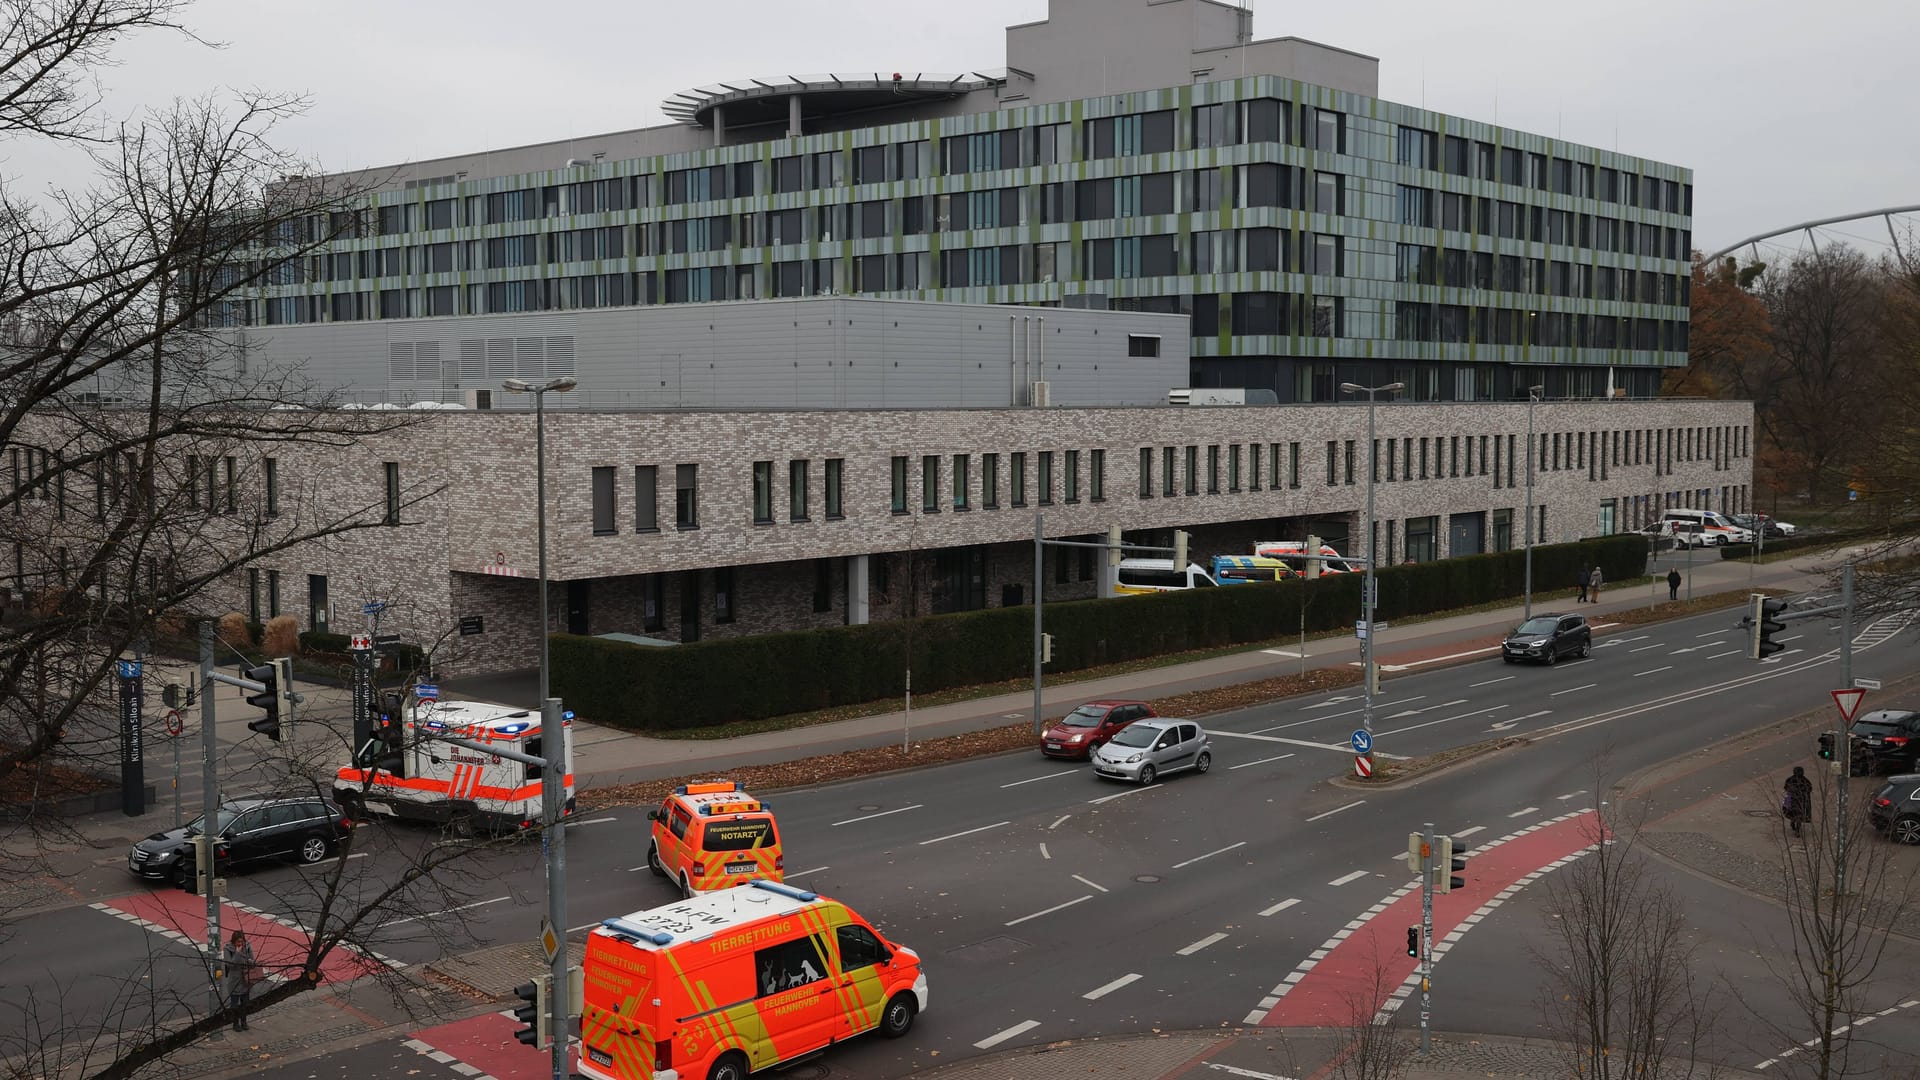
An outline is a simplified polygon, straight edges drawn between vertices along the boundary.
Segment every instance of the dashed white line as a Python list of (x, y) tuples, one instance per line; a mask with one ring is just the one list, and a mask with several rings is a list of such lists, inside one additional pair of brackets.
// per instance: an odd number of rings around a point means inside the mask
[(1486, 830), (1486, 826), (1474, 826), (1465, 829), (1454, 831), (1451, 835), (1456, 838), (1470, 836)]
[(1071, 875), (1076, 880), (1102, 893), (1108, 893), (1110, 890), (1078, 874)]
[(1492, 685), (1500, 682), (1509, 681), (1517, 677), (1510, 675), (1503, 677), (1470, 684), (1470, 688), (1477, 688)]
[(1000, 785), (1002, 789), (1068, 776), (1077, 775), (1077, 771), (1060, 771)]
[(1048, 830), (1051, 831), (1058, 828), (1058, 826), (1070, 819), (1071, 815), (1063, 815), (1057, 819), (1048, 826)]
[(1805, 634), (1798, 634), (1794, 635), (1773, 639), (1777, 641), (1784, 642), (1798, 640), (1806, 636)]
[(1588, 684), (1577, 687), (1553, 692), (1548, 696), (1559, 696), (1595, 688), (1599, 684)]
[(1281, 755), (1265, 758), (1230, 766), (1229, 771), (1240, 769), (1287, 759), (1296, 756), (1292, 751)]
[(1263, 910), (1258, 913), (1261, 917), (1269, 917), (1279, 912), (1287, 909), (1298, 904), (1299, 900), (1296, 898), (1289, 898)]
[(1343, 886), (1352, 882), (1368, 876), (1368, 872), (1364, 870), (1357, 870), (1328, 882), (1329, 886)]
[(1050, 914), (1092, 899), (1092, 894), (1087, 894), (1070, 901), (1009, 921), (1003, 924), (1009, 927)]
[(1216, 932), (1177, 950), (1177, 955), (1186, 956), (1191, 955), (1226, 938), (1228, 934)]
[[(1087, 803), (1096, 805), (1103, 804), (1118, 798), (1153, 789), (1145, 786), (1136, 786), (1130, 789), (1113, 794), (1089, 799)], [(1223, 733), (1216, 732), (1212, 734), (1218, 735)]]
[(1531, 806), (1507, 815), (1510, 819), (1524, 816), (1528, 814), (1539, 812), (1539, 807), (1535, 806)]
[(1637, 673), (1632, 677), (1642, 677), (1674, 669), (1672, 665), (1669, 665)]
[(1027, 1020), (1006, 1029), (996, 1034), (974, 1043), (975, 1048), (983, 1050), (989, 1049), (1039, 1026), (1037, 1021)]
[(1630, 655), (1641, 651), (1647, 651), (1652, 649), (1664, 647), (1664, 643), (1656, 642), (1652, 644), (1629, 650)]
[(1363, 804), (1366, 800), (1356, 800), (1356, 801), (1305, 819), (1309, 823), (1315, 822)]
[(1051, 855), (1045, 842), (1041, 842), (1039, 845), (1040, 852), (1042, 855), (1043, 859), (1051, 860)]
[(866, 815), (832, 823), (831, 827), (835, 827), (870, 820), (916, 809), (923, 808), (923, 804), (914, 804), (908, 806)]
[(503, 896), (497, 898), (460, 905), (443, 911), (404, 917), (386, 922), (381, 924), (382, 928), (390, 926), (400, 925), (420, 920), (454, 913), (510, 900), (512, 896)]
[(919, 842), (920, 847), (952, 839), (987, 831), (1009, 825), (1010, 820), (997, 823), (925, 840)]
[(612, 816), (603, 817), (583, 820), (571, 820), (566, 823), (570, 827), (612, 822), (618, 819)]
[(806, 877), (815, 874), (828, 870), (831, 867), (823, 865), (803, 871), (784, 874), (784, 876), (789, 879)]
[(1303, 659), (1302, 654), (1291, 651), (1276, 649), (1266, 649), (1261, 651), (1263, 654), (1296, 659)]
[(1246, 845), (1248, 841), (1241, 841), (1236, 843), (1181, 862), (1173, 865), (1172, 869), (1179, 869), (1219, 854), (1233, 850)]
[(1726, 633), (1728, 631), (1722, 630), (1717, 630), (1695, 635), (1696, 639), (1700, 638), (1715, 637)]
[(1726, 652), (1718, 653), (1705, 658), (1709, 660), (1721, 658), (1729, 656), (1739, 655), (1742, 650), (1734, 650)]
[(1567, 801), (1586, 793), (1585, 788), (1557, 796), (1556, 801)]
[(1143, 976), (1137, 973), (1131, 973), (1114, 980), (1082, 995), (1085, 1000), (1096, 1000), (1125, 987), (1136, 981), (1140, 980)]

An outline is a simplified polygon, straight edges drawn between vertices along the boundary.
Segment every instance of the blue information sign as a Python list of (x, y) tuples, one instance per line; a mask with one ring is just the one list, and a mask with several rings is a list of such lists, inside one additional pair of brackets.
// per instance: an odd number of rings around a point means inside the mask
[(1351, 736), (1351, 744), (1355, 753), (1360, 754), (1365, 754), (1370, 752), (1373, 740), (1370, 734), (1363, 729), (1355, 729)]

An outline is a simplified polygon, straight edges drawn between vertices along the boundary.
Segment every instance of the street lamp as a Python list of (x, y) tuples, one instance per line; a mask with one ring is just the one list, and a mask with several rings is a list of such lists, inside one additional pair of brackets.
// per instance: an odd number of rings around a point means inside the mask
[[(1362, 639), (1364, 700), (1363, 707), (1363, 730), (1367, 733), (1370, 749), (1374, 719), (1375, 652), (1374, 648), (1376, 595), (1375, 568), (1377, 554), (1374, 491), (1378, 460), (1375, 432), (1375, 398), (1378, 393), (1396, 393), (1404, 388), (1404, 383), (1396, 382), (1377, 387), (1369, 387), (1349, 382), (1341, 385), (1343, 393), (1366, 393), (1368, 401), (1367, 478), (1366, 489), (1366, 533), (1368, 544), (1363, 580), (1362, 619), (1366, 628), (1366, 636)], [(1365, 756), (1371, 765), (1372, 753), (1369, 749)]]
[(1533, 496), (1536, 453), (1534, 446), (1534, 405), (1540, 401), (1545, 389), (1543, 383), (1528, 387), (1527, 433), (1526, 504), (1524, 528), (1525, 560), (1523, 621), (1531, 618), (1532, 582), (1532, 556), (1534, 511)]
[(543, 773), (542, 840), (546, 858), (548, 922), (560, 945), (549, 963), (549, 992), (552, 1080), (566, 1080), (569, 1063), (569, 953), (566, 947), (567, 909), (564, 817), (566, 744), (564, 721), (558, 702), (549, 696), (550, 679), (548, 593), (544, 476), (544, 395), (574, 390), (578, 380), (561, 376), (538, 386), (518, 378), (504, 380), (501, 387), (509, 392), (534, 394), (536, 417), (536, 480), (539, 613), (539, 706), (542, 716)]

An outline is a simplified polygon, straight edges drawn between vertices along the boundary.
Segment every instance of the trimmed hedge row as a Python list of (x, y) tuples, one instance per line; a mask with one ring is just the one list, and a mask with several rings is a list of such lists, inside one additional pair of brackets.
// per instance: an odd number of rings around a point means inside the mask
[[(1760, 551), (1764, 554), (1810, 548), (1827, 547), (1845, 543), (1855, 538), (1854, 534), (1824, 533), (1808, 536), (1799, 536), (1767, 539)], [(1751, 557), (1757, 546), (1753, 544), (1729, 544), (1720, 547), (1719, 552), (1722, 560), (1739, 560)]]
[[(1032, 609), (1021, 605), (907, 620), (707, 641), (666, 648), (643, 646), (592, 637), (555, 634), (551, 639), (554, 690), (569, 706), (598, 723), (637, 729), (695, 728), (877, 700), (902, 695), (909, 652), (916, 691), (928, 692), (1018, 678), (1031, 672)], [(1313, 633), (1352, 625), (1360, 610), (1361, 574), (1050, 604), (1045, 629), (1056, 637), (1051, 672), (1074, 670), (1151, 656), (1268, 640), (1306, 629)], [(1524, 552), (1513, 551), (1381, 568), (1376, 617), (1383, 621), (1503, 600), (1523, 593)], [(1534, 548), (1534, 583), (1543, 592), (1567, 587), (1576, 574), (1600, 565), (1605, 581), (1616, 581), (1645, 574), (1645, 539), (1625, 535)]]

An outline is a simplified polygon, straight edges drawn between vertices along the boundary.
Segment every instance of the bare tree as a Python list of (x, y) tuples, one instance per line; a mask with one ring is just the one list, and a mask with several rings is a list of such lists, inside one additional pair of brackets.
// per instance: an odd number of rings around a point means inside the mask
[(1396, 985), (1378, 954), (1376, 949), (1370, 957), (1367, 981), (1360, 987), (1345, 993), (1346, 1015), (1340, 1029), (1347, 1043), (1336, 1059), (1335, 1074), (1342, 1080), (1394, 1080), (1402, 1075), (1415, 1050), (1400, 1028), (1398, 1000), (1388, 1000)]
[[(1696, 982), (1685, 909), (1637, 847), (1638, 821), (1624, 818), (1618, 802), (1603, 802), (1587, 827), (1588, 851), (1546, 879), (1551, 943), (1536, 956), (1547, 976), (1541, 998), (1543, 1019), (1566, 1055), (1568, 1075), (1604, 1080), (1619, 1077), (1680, 1080), (1714, 1075), (1713, 1067), (1700, 1061), (1701, 1043), (1713, 1026), (1711, 993)], [(1609, 790), (1597, 770), (1594, 791)]]

